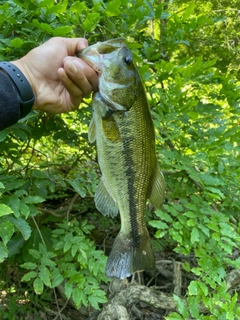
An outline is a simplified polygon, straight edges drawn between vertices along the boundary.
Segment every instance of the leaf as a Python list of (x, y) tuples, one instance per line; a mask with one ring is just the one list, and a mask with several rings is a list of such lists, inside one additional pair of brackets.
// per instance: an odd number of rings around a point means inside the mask
[(23, 179), (20, 179), (14, 176), (12, 176), (10, 181), (9, 179), (5, 184), (5, 188), (10, 191), (18, 188), (24, 185), (27, 182)]
[(79, 16), (82, 12), (86, 7), (86, 6), (84, 2), (75, 1), (72, 5), (70, 9), (71, 12), (73, 13), (77, 13)]
[(182, 243), (182, 237), (180, 233), (178, 233), (180, 232), (174, 229), (170, 229), (170, 233), (174, 240), (175, 240), (180, 243)]
[(94, 296), (95, 295), (91, 295), (87, 297), (89, 298), (88, 299), (91, 305), (97, 310), (99, 309), (98, 301), (98, 297)]
[(20, 249), (22, 248), (25, 243), (25, 241), (21, 234), (16, 234), (10, 239), (7, 245), (8, 251), (8, 257), (10, 257), (14, 255), (19, 253)]
[(21, 281), (26, 281), (27, 282), (33, 278), (35, 278), (37, 276), (37, 272), (35, 271), (31, 271), (27, 273), (22, 277)]
[(162, 14), (163, 5), (161, 4), (160, 4), (156, 7), (155, 12), (155, 17), (157, 20), (160, 19), (160, 18)]
[(180, 315), (175, 312), (171, 313), (168, 317), (169, 320), (183, 320), (184, 318)]
[(81, 248), (80, 248), (79, 252), (80, 250), (80, 252), (77, 259), (81, 265), (85, 265), (88, 261), (88, 256), (86, 252), (86, 251)]
[(7, 219), (12, 222), (15, 227), (20, 231), (22, 235), (25, 240), (28, 240), (31, 234), (31, 229), (29, 225), (25, 220), (21, 219), (19, 219), (19, 220), (11, 216), (8, 216)]
[(207, 296), (208, 294), (208, 288), (204, 282), (200, 281), (198, 281), (198, 284), (201, 289), (203, 292), (204, 296)]
[(202, 69), (206, 69), (211, 67), (216, 64), (217, 60), (218, 59), (214, 59), (212, 60), (206, 61), (202, 67), (204, 68)]
[(0, 142), (4, 141), (6, 138), (8, 134), (8, 130), (5, 129), (5, 130), (0, 131)]
[(106, 7), (105, 9), (105, 13), (110, 17), (119, 15), (120, 13), (121, 0), (113, 0), (109, 2), (108, 2)]
[(50, 25), (46, 23), (40, 23), (38, 20), (34, 19), (32, 21), (33, 25), (39, 29), (40, 30), (45, 32), (49, 34), (52, 34), (52, 29)]
[(9, 204), (11, 207), (13, 211), (14, 215), (17, 219), (20, 217), (20, 210), (19, 212), (20, 206), (20, 200), (19, 198), (15, 196), (11, 196), (9, 203)]
[[(18, 198), (22, 197), (23, 195), (27, 195), (27, 191), (23, 189), (19, 189), (14, 192), (14, 196)], [(20, 200), (19, 198), (18, 200)]]
[(169, 227), (166, 223), (158, 220), (151, 220), (153, 221), (149, 221), (149, 225), (158, 229), (168, 229)]
[(234, 231), (234, 228), (228, 223), (224, 222), (220, 222), (219, 225), (221, 229), (220, 230), (221, 235), (224, 235), (230, 237), (236, 237), (234, 236), (238, 237), (237, 236)]
[(75, 256), (77, 251), (78, 251), (78, 246), (75, 244), (73, 244), (71, 248), (71, 254), (73, 258)]
[(160, 238), (164, 237), (167, 233), (168, 231), (167, 230), (161, 231), (163, 230), (160, 230), (156, 231), (156, 232), (154, 236), (159, 239)]
[(199, 231), (197, 227), (193, 227), (193, 228), (191, 232), (191, 243), (199, 242)]
[(52, 260), (44, 256), (41, 258), (41, 263), (46, 266), (53, 267), (56, 265), (56, 264), (57, 263)]
[(173, 220), (171, 216), (167, 213), (163, 211), (158, 211), (157, 209), (158, 213), (156, 213), (160, 219), (167, 221), (165, 222), (170, 222), (170, 224)]
[(21, 200), (20, 201), (19, 209), (22, 215), (27, 219), (29, 217), (30, 213), (30, 209), (28, 205), (27, 205), (23, 199)]
[(45, 201), (45, 199), (39, 196), (28, 196), (24, 198), (24, 202), (27, 204), (32, 204), (43, 203), (41, 202)]
[(59, 36), (63, 37), (69, 35), (72, 30), (72, 26), (62, 26), (55, 28), (53, 31), (53, 36)]
[(8, 215), (13, 212), (11, 208), (8, 206), (4, 204), (1, 204), (0, 202), (0, 217), (3, 216)]
[(70, 241), (69, 242), (65, 242), (63, 250), (64, 254), (65, 253), (71, 248), (72, 244)]
[(197, 281), (191, 281), (190, 285), (188, 286), (189, 294), (192, 295), (197, 295), (198, 293), (198, 285)]
[(188, 312), (187, 307), (183, 299), (177, 296), (178, 295), (173, 295), (174, 299), (175, 303), (176, 301), (177, 308), (180, 313), (184, 318), (185, 319), (187, 319), (189, 315)]
[(84, 30), (88, 32), (92, 32), (96, 27), (100, 20), (100, 14), (96, 12), (92, 12), (94, 13), (88, 13), (88, 14), (82, 25)]
[(22, 268), (32, 270), (36, 269), (38, 266), (36, 263), (28, 262), (25, 263), (20, 265)]
[(167, 19), (169, 17), (169, 13), (165, 11), (161, 13), (160, 19)]
[(29, 249), (29, 251), (30, 255), (36, 259), (40, 259), (41, 257), (41, 256), (40, 252), (34, 249)]
[(2, 218), (0, 218), (0, 226), (1, 224), (0, 233), (0, 237), (2, 238), (4, 245), (8, 245), (7, 244), (11, 238), (15, 230), (13, 225), (9, 220)]
[(205, 173), (200, 175), (201, 179), (206, 185), (206, 186), (208, 185), (212, 185), (214, 187), (224, 184), (223, 183), (217, 176), (212, 176), (208, 173)]
[(225, 198), (225, 195), (220, 191), (222, 190), (212, 187), (208, 186), (205, 188), (215, 194), (219, 195), (220, 196), (216, 198), (220, 199), (218, 200), (223, 199)]
[(50, 278), (51, 278), (51, 274), (47, 267), (43, 265), (40, 265), (39, 270), (38, 276), (47, 287), (51, 287), (51, 283)]
[(43, 286), (44, 288), (43, 283), (43, 281), (39, 278), (37, 278), (34, 280), (33, 287), (36, 294), (41, 294), (43, 291)]
[(28, 140), (28, 136), (25, 131), (18, 128), (14, 128), (14, 133), (19, 139), (23, 141), (27, 141)]
[(44, 244), (40, 242), (39, 243), (39, 252), (40, 252), (42, 256), (47, 256), (47, 252), (48, 254), (47, 249), (45, 245), (46, 244)]
[(10, 45), (15, 48), (19, 48), (23, 45), (24, 41), (20, 38), (16, 38), (18, 37), (15, 38), (10, 41)]
[(83, 291), (81, 290), (76, 287), (72, 289), (72, 298), (75, 305), (77, 309), (81, 306)]
[(195, 3), (191, 3), (185, 10), (182, 16), (182, 19), (183, 21), (187, 20), (193, 11), (195, 7)]
[(73, 285), (72, 283), (68, 282), (66, 282), (64, 287), (64, 291), (67, 299), (69, 299), (72, 293)]
[(54, 275), (52, 282), (52, 288), (59, 286), (64, 280), (63, 276), (61, 275), (58, 269), (56, 269), (58, 272), (58, 274)]
[(187, 226), (192, 227), (194, 227), (195, 226), (197, 222), (196, 223), (196, 219), (189, 219), (187, 222)]
[[(187, 300), (188, 301), (189, 309), (189, 310), (191, 314), (194, 318), (194, 319), (198, 319), (200, 318), (199, 315), (199, 303), (198, 299), (194, 296), (189, 296)], [(200, 296), (199, 297), (200, 299)]]
[(94, 290), (94, 293), (88, 296), (88, 299), (90, 303), (94, 308), (98, 310), (99, 308), (100, 310), (99, 306), (99, 303), (103, 303), (107, 302), (107, 298), (105, 296), (105, 292), (101, 290)]
[(0, 263), (4, 261), (7, 257), (8, 255), (8, 251), (6, 246), (1, 242), (0, 243)]
[(86, 197), (86, 190), (84, 186), (77, 181), (75, 180), (66, 179), (66, 181), (70, 182), (69, 183), (74, 189), (82, 198)]

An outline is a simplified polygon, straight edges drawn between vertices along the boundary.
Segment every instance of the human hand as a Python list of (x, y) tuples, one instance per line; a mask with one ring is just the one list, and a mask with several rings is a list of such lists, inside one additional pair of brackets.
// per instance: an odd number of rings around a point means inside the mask
[(44, 111), (53, 114), (68, 112), (77, 109), (82, 99), (93, 91), (97, 91), (98, 85), (98, 76), (94, 70), (82, 60), (74, 56), (75, 53), (88, 45), (87, 40), (83, 38), (67, 38), (55, 37), (30, 51), (29, 53), (20, 59), (12, 62), (22, 71), (28, 80), (34, 92), (35, 98), (33, 109)]

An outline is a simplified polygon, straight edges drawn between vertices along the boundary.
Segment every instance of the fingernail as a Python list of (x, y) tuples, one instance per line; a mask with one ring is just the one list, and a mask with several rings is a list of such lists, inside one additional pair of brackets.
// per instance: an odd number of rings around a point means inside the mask
[(77, 73), (77, 68), (74, 63), (75, 62), (70, 62), (69, 66), (69, 70), (73, 73)]

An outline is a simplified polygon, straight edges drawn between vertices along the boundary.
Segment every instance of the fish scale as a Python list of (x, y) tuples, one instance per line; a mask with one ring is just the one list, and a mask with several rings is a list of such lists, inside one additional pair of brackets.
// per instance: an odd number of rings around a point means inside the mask
[(150, 239), (145, 220), (146, 203), (148, 199), (156, 209), (160, 208), (164, 199), (165, 189), (165, 183), (156, 158), (155, 149), (155, 132), (144, 88), (139, 76), (137, 69), (132, 60), (132, 55), (122, 39), (114, 39), (85, 48), (79, 56), (99, 72), (99, 92), (94, 93), (92, 103), (93, 115), (89, 129), (89, 138), (90, 142), (96, 141), (99, 164), (102, 176), (95, 195), (96, 208), (104, 215), (116, 216), (120, 211), (121, 223), (121, 229), (115, 240), (107, 262), (106, 271), (107, 276), (123, 279), (130, 276), (136, 271), (155, 269), (155, 261)]

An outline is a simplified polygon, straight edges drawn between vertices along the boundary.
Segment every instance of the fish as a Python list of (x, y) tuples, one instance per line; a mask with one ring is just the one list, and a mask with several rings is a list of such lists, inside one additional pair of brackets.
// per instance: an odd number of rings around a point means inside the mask
[(106, 275), (110, 278), (126, 279), (138, 271), (151, 271), (155, 269), (155, 259), (151, 244), (151, 240), (147, 229), (145, 216), (147, 199), (155, 209), (161, 209), (165, 196), (165, 181), (157, 160), (155, 146), (155, 132), (145, 89), (132, 55), (123, 38), (118, 38), (102, 42), (98, 42), (83, 49), (76, 55), (82, 59), (96, 71), (99, 77), (99, 91), (93, 93), (92, 102), (92, 118), (89, 126), (88, 135), (90, 143), (96, 142), (99, 167), (102, 175), (94, 197), (96, 207), (103, 215), (114, 217), (120, 212), (121, 228), (114, 242), (106, 264)]

